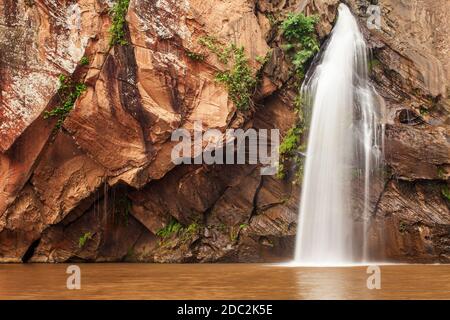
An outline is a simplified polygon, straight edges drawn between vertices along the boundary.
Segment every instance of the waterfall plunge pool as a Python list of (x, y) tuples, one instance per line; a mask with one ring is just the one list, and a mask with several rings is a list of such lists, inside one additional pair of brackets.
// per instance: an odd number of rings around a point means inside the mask
[(66, 286), (68, 264), (20, 264), (0, 265), (0, 299), (181, 299), (349, 299), (450, 299), (450, 265), (381, 265), (381, 289), (368, 290), (367, 285), (368, 274), (366, 266), (344, 267), (325, 267), (321, 268), (305, 267), (286, 267), (274, 264), (172, 264), (168, 265), (154, 264), (78, 264), (81, 270), (81, 290), (68, 290)]

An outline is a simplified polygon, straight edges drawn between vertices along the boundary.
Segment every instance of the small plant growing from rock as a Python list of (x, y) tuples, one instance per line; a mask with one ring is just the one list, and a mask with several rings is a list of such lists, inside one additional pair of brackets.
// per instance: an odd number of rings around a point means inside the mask
[(429, 110), (425, 107), (423, 106), (422, 105), (419, 109), (420, 114), (423, 116), (427, 116), (429, 114)]
[(400, 233), (404, 233), (407, 232), (407, 224), (403, 221), (401, 221), (399, 225), (399, 231)]
[(291, 12), (281, 24), (281, 28), (284, 38), (289, 42), (285, 47), (286, 51), (292, 52), (292, 62), (295, 68), (296, 73), (300, 78), (304, 78), (304, 67), (307, 61), (315, 55), (320, 49), (319, 43), (315, 31), (315, 25), (318, 21), (318, 17), (312, 16), (307, 17), (302, 13), (295, 14)]
[(230, 240), (233, 242), (237, 241), (239, 234), (241, 230), (245, 230), (249, 226), (247, 223), (243, 223), (236, 227), (231, 227), (230, 230)]
[(183, 227), (179, 222), (174, 219), (172, 219), (168, 224), (157, 232), (156, 235), (164, 239), (168, 238), (169, 237), (174, 234), (178, 233)]
[(160, 245), (166, 243), (169, 238), (176, 235), (181, 242), (182, 243), (186, 243), (190, 241), (194, 236), (198, 234), (201, 229), (201, 227), (198, 223), (194, 222), (189, 225), (186, 228), (174, 219), (172, 219), (166, 226), (158, 231), (156, 235), (161, 238)]
[(55, 127), (56, 131), (61, 128), (64, 121), (72, 109), (76, 101), (87, 88), (85, 84), (81, 83), (75, 83), (69, 78), (64, 75), (59, 75), (59, 81), (60, 85), (58, 91), (58, 95), (62, 103), (57, 107), (50, 111), (46, 111), (44, 114), (44, 120), (53, 117), (59, 118)]
[(110, 41), (110, 46), (119, 45), (126, 45), (129, 43), (125, 40), (126, 32), (125, 28), (126, 20), (126, 14), (128, 10), (130, 0), (117, 0), (113, 6), (110, 11), (112, 18), (112, 25), (109, 31), (111, 36)]
[(371, 72), (381, 64), (379, 60), (375, 58), (373, 58), (369, 60), (368, 65), (369, 71)]
[(200, 229), (200, 225), (195, 222), (192, 223), (186, 227), (181, 229), (180, 232), (180, 237), (183, 242), (186, 242), (192, 239), (198, 233)]
[(248, 111), (253, 104), (253, 97), (255, 93), (257, 84), (258, 82), (249, 64), (249, 62), (245, 55), (244, 48), (233, 45), (225, 46), (221, 44), (213, 37), (208, 36), (199, 39), (199, 43), (207, 48), (216, 55), (219, 61), (223, 64), (227, 65), (231, 64), (228, 70), (218, 72), (216, 75), (216, 81), (225, 85), (233, 102), (238, 110), (243, 111)]
[(266, 57), (264, 56), (257, 56), (255, 59), (256, 61), (262, 64), (264, 64), (266, 61)]
[(300, 95), (298, 95), (294, 102), (297, 121), (291, 129), (290, 128), (279, 147), (280, 163), (278, 167), (277, 174), (277, 179), (284, 179), (286, 176), (286, 171), (285, 164), (288, 160), (292, 160), (296, 168), (294, 183), (300, 183), (303, 178), (304, 163), (305, 161), (304, 154), (306, 151), (306, 144), (302, 142), (302, 137), (307, 129), (307, 122), (303, 110), (303, 101)]
[(438, 168), (438, 172), (437, 174), (440, 180), (441, 179), (445, 179), (445, 177), (447, 173), (445, 169), (441, 167)]
[(85, 66), (89, 65), (90, 61), (89, 63), (89, 58), (85, 56), (83, 57), (82, 57), (79, 63), (81, 66)]
[(450, 190), (448, 186), (446, 185), (441, 189), (441, 193), (446, 200), (449, 201), (450, 201)]
[(231, 56), (232, 49), (231, 46), (225, 46), (219, 43), (219, 42), (215, 37), (209, 36), (206, 36), (199, 38), (199, 44), (207, 48), (213, 53), (217, 56), (218, 60), (223, 64), (228, 64), (229, 60)]
[[(284, 47), (287, 52), (291, 54), (295, 72), (296, 84), (300, 88), (301, 81), (304, 77), (306, 64), (320, 49), (319, 43), (315, 31), (315, 25), (318, 21), (318, 17), (314, 16), (306, 17), (303, 13), (297, 14), (289, 14), (285, 20), (281, 23), (281, 28), (283, 36), (288, 42)], [(302, 138), (308, 130), (308, 120), (305, 114), (305, 110), (306, 106), (300, 93), (295, 97), (294, 108), (297, 115), (297, 120), (293, 127), (288, 131), (280, 146), (280, 163), (278, 168), (277, 177), (280, 179), (284, 179), (286, 175), (286, 161), (292, 159), (296, 167), (294, 183), (300, 183), (303, 177), (304, 161), (305, 160), (303, 154), (306, 150), (306, 145), (303, 143)]]
[(251, 107), (252, 103), (252, 98), (254, 94), (257, 83), (256, 79), (253, 75), (247, 59), (245, 56), (243, 47), (238, 48), (233, 46), (234, 58), (234, 64), (231, 69), (227, 71), (219, 72), (216, 77), (217, 81), (224, 84), (227, 88), (231, 98), (238, 110), (245, 111)]
[(92, 239), (92, 234), (91, 232), (87, 232), (83, 234), (79, 239), (78, 245), (80, 249), (84, 247), (86, 244), (88, 240)]
[(240, 224), (239, 228), (242, 230), (246, 229), (250, 226), (246, 223), (242, 223), (244, 224)]
[(186, 54), (191, 60), (195, 61), (200, 62), (205, 60), (205, 55), (201, 53), (199, 53), (193, 52), (189, 50), (186, 50)]

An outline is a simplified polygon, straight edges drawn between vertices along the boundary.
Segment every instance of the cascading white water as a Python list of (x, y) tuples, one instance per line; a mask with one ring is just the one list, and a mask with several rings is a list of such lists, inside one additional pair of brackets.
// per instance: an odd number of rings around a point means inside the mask
[(366, 235), (370, 206), (371, 177), (380, 171), (381, 149), (379, 123), (379, 115), (375, 90), (370, 86), (368, 78), (367, 50), (364, 38), (360, 31), (356, 19), (345, 4), (339, 6), (338, 18), (320, 63), (311, 76), (307, 78), (301, 90), (304, 103), (312, 108), (312, 114), (309, 134), (296, 245), (295, 263), (303, 265), (345, 265), (364, 261), (367, 257), (366, 248)]

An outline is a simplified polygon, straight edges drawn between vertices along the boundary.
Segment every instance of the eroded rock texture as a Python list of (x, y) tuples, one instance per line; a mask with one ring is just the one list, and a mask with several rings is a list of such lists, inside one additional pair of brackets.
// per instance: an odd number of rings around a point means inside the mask
[[(250, 128), (262, 129), (279, 128), (283, 135), (295, 122), (293, 102), (297, 91), (293, 84), (292, 67), (282, 45), (276, 20), (293, 11), (301, 11), (321, 17), (316, 29), (322, 43), (331, 31), (338, 4), (337, 0), (285, 1), (251, 0), (179, 0), (131, 1), (126, 15), (125, 44), (110, 46), (111, 8), (113, 0), (0, 0), (0, 262), (131, 261), (171, 262), (264, 261), (292, 256), (297, 220), (299, 188), (290, 181), (260, 175), (259, 165), (174, 165), (170, 157), (174, 143), (169, 140), (173, 129), (182, 128), (192, 132), (195, 121), (201, 120), (205, 129)], [(373, 52), (370, 65), (373, 83), (385, 102), (387, 175), (384, 189), (374, 203), (372, 237), (375, 251), (384, 259), (430, 262), (448, 260), (450, 256), (449, 201), (445, 196), (450, 175), (448, 86), (450, 78), (448, 28), (449, 1), (379, 1), (383, 13), (381, 30), (368, 30), (365, 25), (368, 1), (347, 1), (358, 16)], [(233, 103), (226, 88), (215, 80), (216, 73), (226, 68), (215, 55), (199, 43), (199, 38), (211, 35), (224, 44), (233, 43), (244, 48), (253, 72), (261, 78), (251, 111), (240, 112)], [(59, 104), (58, 78), (60, 74), (87, 85), (60, 130), (54, 131), (56, 119), (44, 119), (43, 114)], [(178, 232), (163, 237), (160, 231), (175, 221), (180, 223)], [(201, 54), (205, 59), (193, 59), (191, 53)], [(260, 60), (269, 53), (270, 59), (263, 65)], [(88, 65), (79, 63), (83, 56), (88, 58)]]
[[(446, 16), (450, 11), (450, 3), (446, 1), (405, 1), (383, 0), (378, 2), (382, 12), (381, 30), (364, 30), (373, 52), (370, 64), (373, 83), (385, 102), (385, 119), (387, 124), (385, 130), (385, 154), (387, 167), (385, 187), (378, 200), (373, 216), (371, 238), (376, 260), (384, 260), (416, 262), (449, 262), (450, 217), (448, 188), (449, 184), (450, 144), (449, 134), (450, 114), (450, 102), (448, 98), (450, 78), (449, 57), (450, 42), (448, 36), (449, 22)], [(364, 21), (370, 1), (351, 1), (352, 7)]]

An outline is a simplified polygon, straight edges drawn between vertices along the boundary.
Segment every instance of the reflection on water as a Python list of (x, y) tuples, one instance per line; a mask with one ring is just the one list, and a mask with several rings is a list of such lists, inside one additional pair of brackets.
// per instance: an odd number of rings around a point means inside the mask
[(288, 267), (276, 265), (248, 264), (209, 264), (191, 265), (125, 264), (79, 264), (81, 271), (81, 290), (67, 290), (66, 285), (67, 276), (66, 271), (68, 265), (25, 264), (27, 265), (0, 265), (0, 299), (184, 299), (433, 299), (450, 299), (450, 266), (442, 265), (390, 265), (381, 267), (381, 290), (369, 290), (366, 286), (367, 277), (366, 267), (324, 268), (302, 267)]

